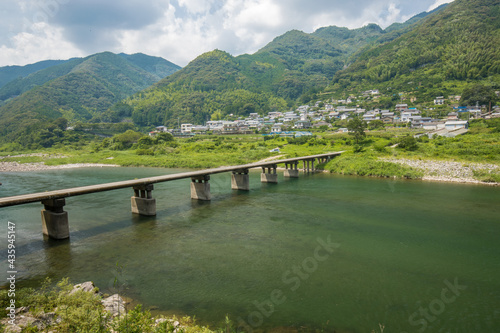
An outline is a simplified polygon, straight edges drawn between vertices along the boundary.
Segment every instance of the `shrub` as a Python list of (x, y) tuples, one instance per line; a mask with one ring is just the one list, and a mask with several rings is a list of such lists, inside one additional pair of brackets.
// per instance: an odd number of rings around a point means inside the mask
[(400, 140), (398, 144), (398, 148), (408, 151), (414, 151), (418, 149), (417, 141), (413, 136), (409, 135), (407, 135)]

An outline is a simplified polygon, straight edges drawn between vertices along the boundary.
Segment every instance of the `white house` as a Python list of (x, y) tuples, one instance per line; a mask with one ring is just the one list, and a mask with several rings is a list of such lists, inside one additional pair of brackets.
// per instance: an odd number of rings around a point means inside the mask
[(167, 132), (167, 127), (165, 126), (158, 126), (157, 128), (156, 126), (156, 131), (161, 132)]
[(273, 125), (271, 129), (271, 133), (279, 133), (283, 130), (281, 128), (282, 124), (277, 124)]
[(464, 129), (468, 129), (468, 121), (464, 120), (447, 120), (445, 124), (445, 128), (448, 130), (460, 129), (460, 128)]
[(439, 96), (434, 100), (434, 104), (437, 105), (443, 105), (445, 100), (444, 97), (445, 96)]
[(191, 133), (193, 125), (191, 124), (181, 124), (181, 132), (184, 133)]

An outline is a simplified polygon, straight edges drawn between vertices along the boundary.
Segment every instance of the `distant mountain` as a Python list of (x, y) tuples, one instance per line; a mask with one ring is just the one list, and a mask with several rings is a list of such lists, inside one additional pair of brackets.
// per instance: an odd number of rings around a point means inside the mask
[[(133, 96), (124, 102), (133, 108), (132, 119), (139, 125), (161, 125), (174, 126), (180, 121), (201, 123), (209, 119), (215, 119), (230, 114), (243, 116), (253, 112), (263, 113), (274, 110), (284, 110), (297, 103), (306, 103), (315, 98), (317, 93), (330, 84), (335, 74), (350, 64), (360, 50), (395, 39), (399, 30), (395, 27), (390, 33), (373, 24), (353, 30), (333, 26), (321, 28), (310, 34), (295, 30), (290, 31), (278, 37), (254, 54), (246, 54), (235, 57), (223, 51), (215, 50), (199, 56), (181, 70), (162, 80), (155, 85)], [(412, 22), (417, 22), (430, 14), (426, 13), (414, 18)], [(404, 30), (412, 25), (401, 25)]]
[(396, 95), (401, 92), (406, 92), (420, 99), (427, 99), (442, 95), (459, 94), (465, 85), (471, 82), (484, 81), (500, 88), (500, 0), (456, 0), (444, 8), (422, 20), (410, 30), (390, 42), (374, 47), (360, 54), (350, 66), (336, 74), (331, 87), (326, 91), (351, 93), (376, 88), (385, 92), (392, 92)]
[[(75, 58), (63, 61), (48, 61), (42, 62), (32, 65), (24, 66), (23, 72), (29, 74), (24, 76), (19, 76), (15, 79), (0, 87), (0, 105), (9, 99), (20, 95), (23, 93), (54, 79), (68, 74), (73, 71), (75, 67), (86, 61), (89, 57), (85, 58)], [(118, 55), (130, 63), (153, 75), (153, 83), (158, 81), (182, 68), (162, 58), (149, 56), (141, 53), (130, 55), (122, 53)], [(12, 67), (0, 67), (0, 73), (7, 69)], [(19, 69), (18, 74), (22, 71)], [(39, 70), (35, 69), (42, 68)]]
[[(0, 89), (0, 95), (6, 98), (11, 98), (0, 109), (0, 135), (11, 139), (37, 122), (64, 117), (71, 121), (88, 121), (95, 117), (99, 122), (99, 117), (112, 105), (136, 92), (149, 87), (160, 79), (160, 75), (177, 70), (179, 67), (159, 58), (148, 59), (145, 55), (122, 56), (107, 52), (103, 52), (84, 58), (71, 60), (34, 73), (23, 79), (17, 80)], [(16, 92), (21, 94), (14, 98)]]
[(64, 63), (69, 60), (47, 60), (24, 66), (10, 66), (0, 67), (0, 88), (6, 84), (16, 79), (23, 78), (33, 73), (43, 69)]

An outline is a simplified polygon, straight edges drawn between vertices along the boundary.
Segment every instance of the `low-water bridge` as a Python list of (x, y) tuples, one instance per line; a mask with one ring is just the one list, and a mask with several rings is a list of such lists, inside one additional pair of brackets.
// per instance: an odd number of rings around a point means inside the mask
[(303, 170), (306, 174), (315, 170), (314, 162), (324, 163), (341, 154), (340, 152), (261, 162), (235, 166), (229, 166), (167, 175), (87, 186), (36, 193), (0, 198), (0, 208), (36, 202), (41, 202), (44, 206), (42, 213), (42, 230), (44, 234), (54, 239), (64, 239), (69, 238), (69, 229), (68, 214), (63, 208), (65, 204), (65, 198), (80, 195), (126, 188), (133, 188), (134, 194), (131, 198), (131, 205), (132, 213), (148, 216), (156, 216), (156, 201), (152, 196), (153, 184), (187, 178), (191, 178), (191, 199), (211, 201), (210, 186), (210, 175), (227, 172), (232, 172), (231, 185), (232, 190), (249, 190), (249, 169), (262, 167), (261, 182), (266, 183), (278, 183), (277, 164), (285, 164), (284, 177), (299, 178), (299, 162), (303, 161)]

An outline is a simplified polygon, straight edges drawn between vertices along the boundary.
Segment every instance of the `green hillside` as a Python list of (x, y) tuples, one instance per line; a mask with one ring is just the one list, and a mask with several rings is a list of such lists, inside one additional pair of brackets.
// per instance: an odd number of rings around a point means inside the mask
[(147, 55), (140, 53), (130, 55), (122, 53), (118, 54), (131, 63), (153, 75), (154, 75), (160, 80), (172, 74), (181, 69), (181, 66), (176, 65), (171, 62), (160, 57), (156, 57)]
[(338, 72), (335, 76), (333, 85), (326, 90), (335, 93), (341, 92), (348, 94), (376, 88), (383, 92), (395, 93), (406, 92), (413, 94), (418, 100), (431, 99), (440, 95), (459, 94), (467, 84), (480, 81), (490, 85), (500, 85), (500, 0), (456, 0), (441, 11), (422, 20), (412, 29), (394, 40), (380, 46), (372, 48), (360, 55), (357, 60), (346, 69)]
[(47, 82), (65, 75), (69, 74), (74, 68), (85, 60), (82, 58), (76, 58), (71, 60), (36, 71), (24, 77), (19, 77), (0, 88), (0, 105), (5, 104), (10, 99), (18, 96), (36, 87), (44, 84)]
[(362, 28), (353, 30), (331, 26), (322, 28), (310, 34), (295, 30), (290, 31), (278, 37), (253, 55), (246, 54), (236, 57), (222, 51), (217, 50), (201, 55), (181, 70), (159, 82), (154, 86), (128, 99), (125, 103), (133, 108), (133, 121), (140, 125), (176, 125), (179, 121), (202, 123), (208, 119), (216, 119), (230, 114), (237, 115), (247, 115), (252, 112), (263, 113), (275, 110), (285, 110), (298, 103), (306, 103), (315, 98), (317, 93), (330, 84), (335, 74), (349, 63), (355, 53), (369, 45), (381, 43), (380, 39), (388, 34), (377, 25), (371, 24)]
[(337, 72), (346, 67), (358, 57), (364, 49), (392, 41), (411, 28), (424, 18), (440, 10), (441, 8), (429, 13), (422, 13), (414, 17), (408, 22), (391, 26), (389, 30), (384, 30), (373, 24), (354, 30), (333, 26), (321, 28), (310, 34), (295, 30), (290, 31), (278, 37), (254, 54), (246, 54), (234, 57), (222, 51), (217, 50), (201, 55), (177, 73), (161, 81), (157, 85), (130, 98), (125, 103), (133, 108), (133, 121), (140, 125), (160, 125), (175, 126), (179, 121), (201, 123), (211, 118), (216, 119), (229, 115), (247, 115), (252, 112), (264, 113), (275, 110), (283, 111), (297, 104), (307, 103), (317, 98), (319, 93), (329, 85)]
[[(65, 61), (49, 61), (28, 66), (24, 71), (29, 74), (22, 76), (20, 75), (15, 79), (7, 83), (2, 87), (0, 87), (0, 106), (10, 99), (52, 80), (68, 74), (74, 71), (77, 66), (89, 59), (89, 57), (85, 58), (76, 58)], [(180, 67), (160, 57), (154, 57), (139, 53), (131, 55), (121, 53), (119, 56), (131, 64), (151, 74), (154, 79), (153, 82), (156, 82), (180, 69)], [(5, 70), (11, 67), (1, 67), (0, 74)], [(40, 68), (44, 65), (48, 68)], [(34, 70), (39, 67), (41, 70)], [(28, 73), (29, 68), (32, 72)]]
[(47, 60), (23, 66), (8, 66), (0, 67), (0, 88), (6, 84), (17, 79), (23, 78), (35, 72), (54, 66), (64, 63), (69, 60)]
[[(5, 142), (17, 138), (19, 134), (37, 124), (63, 117), (71, 122), (92, 120), (99, 121), (101, 116), (110, 106), (132, 94), (148, 87), (158, 81), (159, 77), (142, 69), (121, 56), (106, 52), (80, 59), (76, 59), (35, 73), (23, 79), (25, 88), (29, 83), (34, 87), (9, 101), (0, 108), (0, 134)], [(56, 78), (50, 80), (53, 74)], [(164, 68), (159, 71), (164, 73)], [(34, 83), (40, 82), (41, 86)]]

